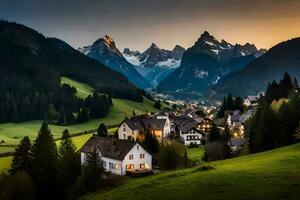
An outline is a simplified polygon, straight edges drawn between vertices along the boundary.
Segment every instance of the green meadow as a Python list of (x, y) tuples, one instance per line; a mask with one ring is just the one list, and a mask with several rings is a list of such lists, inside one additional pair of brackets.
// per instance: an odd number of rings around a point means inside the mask
[(104, 200), (108, 199), (137, 200), (142, 199), (146, 200), (161, 199), (167, 200), (170, 199), (234, 199), (264, 199), (268, 200), (273, 199), (299, 199), (300, 193), (300, 144), (297, 144), (261, 153), (243, 156), (222, 161), (207, 163), (202, 166), (187, 169), (165, 172), (160, 174), (142, 178), (127, 179), (125, 184), (109, 191), (95, 193), (84, 197), (83, 200)]

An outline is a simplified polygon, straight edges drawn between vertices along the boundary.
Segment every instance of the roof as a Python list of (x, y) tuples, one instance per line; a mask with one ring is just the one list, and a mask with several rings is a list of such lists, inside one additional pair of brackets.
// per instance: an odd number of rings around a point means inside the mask
[(146, 128), (161, 129), (163, 129), (165, 125), (166, 121), (166, 119), (142, 119), (142, 122)]
[(139, 119), (133, 118), (132, 118), (124, 121), (130, 128), (130, 129), (135, 130), (143, 130), (147, 128), (160, 129), (161, 131), (164, 127), (166, 123), (166, 119), (162, 119), (144, 118)]
[(80, 152), (87, 153), (92, 152), (95, 147), (97, 147), (101, 153), (102, 156), (105, 157), (117, 160), (123, 160), (124, 158), (128, 153), (137, 143), (129, 140), (123, 140), (112, 138), (108, 138), (96, 136), (92, 136), (83, 146), (80, 150)]
[(231, 141), (230, 142), (231, 146), (241, 146), (245, 144), (246, 143), (246, 139), (244, 138), (233, 138), (229, 140)]
[(246, 98), (248, 98), (251, 103), (253, 101), (254, 102), (258, 101), (258, 98), (260, 97), (256, 96), (246, 96)]
[(194, 123), (186, 122), (188, 123), (183, 123), (179, 125), (181, 126), (178, 126), (178, 129), (185, 133), (186, 132), (187, 132), (192, 129), (195, 128), (195, 124)]

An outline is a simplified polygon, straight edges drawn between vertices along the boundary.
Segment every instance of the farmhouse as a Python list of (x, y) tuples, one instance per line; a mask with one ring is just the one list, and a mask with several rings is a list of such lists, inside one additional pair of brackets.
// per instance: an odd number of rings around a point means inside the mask
[(186, 146), (193, 145), (200, 145), (203, 143), (201, 142), (204, 138), (203, 137), (203, 133), (196, 129), (194, 123), (192, 123), (186, 122), (188, 123), (183, 123), (178, 127), (180, 139)]
[(209, 132), (212, 126), (213, 122), (214, 121), (209, 118), (206, 117), (204, 118), (199, 122), (198, 121), (197, 129), (201, 131), (208, 132)]
[(163, 143), (164, 139), (168, 137), (170, 134), (171, 130), (171, 126), (170, 122), (168, 118), (162, 118), (156, 119), (156, 118), (134, 117), (130, 118), (132, 119), (127, 119), (122, 122), (118, 129), (118, 135), (119, 139), (125, 140), (132, 139), (135, 141), (142, 141), (144, 137), (144, 134), (148, 132), (154, 135), (160, 143)]
[(128, 140), (122, 140), (118, 139), (93, 136), (88, 140), (80, 150), (81, 156), (81, 165), (83, 166), (85, 163), (87, 154), (97, 148), (100, 156), (103, 162), (103, 166), (105, 170), (118, 175), (124, 175), (128, 172), (135, 173), (148, 172), (152, 170), (152, 157), (151, 153), (144, 148), (140, 143)]

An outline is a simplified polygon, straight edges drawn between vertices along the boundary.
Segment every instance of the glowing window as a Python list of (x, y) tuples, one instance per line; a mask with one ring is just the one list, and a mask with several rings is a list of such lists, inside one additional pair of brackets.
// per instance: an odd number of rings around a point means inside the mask
[(134, 164), (128, 164), (130, 165), (126, 165), (126, 170), (134, 170)]

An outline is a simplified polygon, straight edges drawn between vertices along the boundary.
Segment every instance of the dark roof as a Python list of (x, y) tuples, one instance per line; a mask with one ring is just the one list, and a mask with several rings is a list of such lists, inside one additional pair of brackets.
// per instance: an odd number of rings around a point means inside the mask
[(229, 141), (232, 147), (233, 146), (241, 146), (245, 144), (246, 143), (246, 139), (244, 138), (231, 138), (233, 139), (229, 139), (231, 140)]
[(140, 119), (133, 118), (123, 121), (133, 130), (143, 130), (147, 128), (159, 129), (163, 129), (165, 125), (166, 121), (166, 119), (160, 119), (144, 118)]
[(143, 126), (142, 120), (138, 119), (127, 119), (123, 122), (126, 123), (129, 127), (130, 129), (135, 130), (141, 130), (145, 129), (144, 124)]
[(143, 119), (142, 122), (146, 128), (161, 129), (163, 129), (165, 125), (166, 121), (166, 119)]
[(179, 130), (180, 130), (185, 133), (186, 132), (187, 132), (195, 127), (195, 125), (196, 124), (192, 123), (186, 122), (188, 123), (183, 123), (178, 126)]
[(80, 152), (89, 153), (87, 152), (92, 152), (95, 147), (97, 147), (101, 153), (102, 156), (105, 157), (118, 160), (123, 160), (124, 158), (127, 154), (134, 146), (134, 145), (138, 143), (128, 140), (122, 140), (113, 138), (109, 138), (94, 136), (92, 136), (83, 146), (80, 150)]

